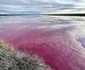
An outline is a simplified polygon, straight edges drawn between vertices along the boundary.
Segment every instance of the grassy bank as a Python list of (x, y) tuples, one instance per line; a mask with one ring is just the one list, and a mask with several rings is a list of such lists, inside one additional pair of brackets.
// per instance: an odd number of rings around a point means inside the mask
[(28, 55), (30, 54), (23, 53), (19, 51), (16, 50), (16, 48), (15, 50), (13, 46), (3, 41), (0, 41), (0, 70), (53, 70), (51, 68), (44, 63), (44, 61), (37, 56), (33, 55), (35, 56)]

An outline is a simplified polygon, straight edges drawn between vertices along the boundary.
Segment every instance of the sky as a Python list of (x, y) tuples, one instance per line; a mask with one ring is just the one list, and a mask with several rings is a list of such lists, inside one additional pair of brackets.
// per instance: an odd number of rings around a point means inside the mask
[(56, 14), (69, 13), (85, 13), (85, 0), (0, 0), (0, 14), (48, 14), (46, 13), (50, 14), (48, 13), (54, 14), (58, 13)]

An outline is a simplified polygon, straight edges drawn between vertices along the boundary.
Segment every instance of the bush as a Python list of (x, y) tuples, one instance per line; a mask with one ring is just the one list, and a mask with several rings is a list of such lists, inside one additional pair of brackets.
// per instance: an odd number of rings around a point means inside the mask
[(0, 42), (0, 70), (52, 70), (49, 66), (45, 65), (46, 64), (42, 61), (44, 60), (42, 60), (37, 56), (36, 55), (34, 56), (28, 55), (30, 54), (23, 53), (19, 51), (17, 51), (17, 50), (12, 47), (14, 46), (10, 46), (12, 45), (5, 43), (7, 42), (1, 41)]

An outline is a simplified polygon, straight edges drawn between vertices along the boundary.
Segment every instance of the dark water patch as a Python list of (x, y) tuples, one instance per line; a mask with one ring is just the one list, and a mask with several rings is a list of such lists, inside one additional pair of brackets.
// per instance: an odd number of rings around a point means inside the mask
[(85, 49), (85, 38), (78, 38), (77, 41), (79, 41), (81, 43), (82, 47), (84, 47)]

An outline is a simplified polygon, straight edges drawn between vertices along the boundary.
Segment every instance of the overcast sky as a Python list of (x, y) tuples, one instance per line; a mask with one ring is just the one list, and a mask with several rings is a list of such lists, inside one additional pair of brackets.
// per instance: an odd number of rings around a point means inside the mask
[(10, 14), (35, 14), (50, 13), (85, 13), (85, 0), (0, 0), (0, 12), (1, 14), (5, 13)]

